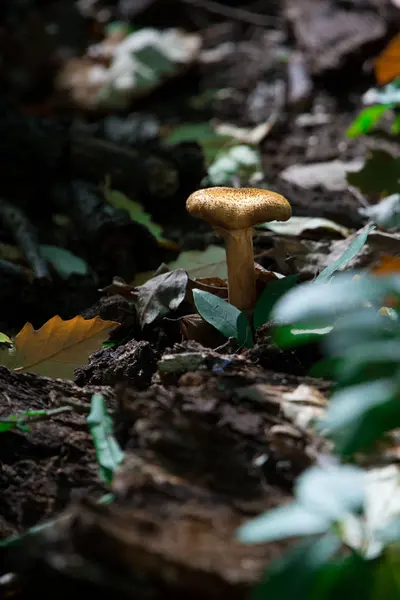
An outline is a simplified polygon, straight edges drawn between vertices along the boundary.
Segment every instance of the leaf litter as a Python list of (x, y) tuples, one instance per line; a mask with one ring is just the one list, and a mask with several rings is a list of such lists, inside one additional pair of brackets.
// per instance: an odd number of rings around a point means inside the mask
[[(315, 425), (324, 419), (341, 452), (361, 452), (361, 462), (371, 464), (358, 445), (386, 432), (388, 414), (394, 424), (399, 415), (388, 392), (394, 382), (387, 371), (388, 386), (376, 396), (370, 383), (356, 382), (353, 398), (365, 394), (366, 403), (349, 402), (347, 414), (336, 389), (328, 402), (331, 382), (308, 375), (323, 355), (325, 341), (341, 331), (334, 319), (347, 309), (376, 311), (395, 332), (397, 315), (396, 289), (374, 290), (376, 280), (398, 272), (399, 239), (396, 230), (398, 155), (374, 147), (362, 170), (344, 177), (344, 170), (366, 154), (362, 136), (387, 125), (397, 101), (396, 72), (387, 65), (393, 45), (374, 63), (378, 81), (388, 89), (375, 89), (374, 111), (342, 114), (313, 89), (312, 74), (346, 65), (357, 39), (357, 53), (380, 35), (383, 16), (375, 16), (366, 32), (349, 7), (343, 22), (343, 11), (326, 0), (327, 10), (305, 15), (303, 6), (292, 12), (290, 2), (280, 9), (292, 25), (295, 47), (289, 49), (269, 29), (237, 43), (229, 20), (218, 32), (215, 48), (211, 32), (192, 33), (177, 29), (102, 27), (104, 39), (87, 40), (82, 57), (63, 59), (57, 80), (58, 89), (92, 122), (80, 124), (91, 139), (107, 137), (110, 129), (94, 111), (137, 107), (131, 102), (142, 95), (151, 112), (160, 89), (164, 106), (154, 110), (157, 117), (168, 110), (163, 83), (176, 84), (173, 106), (185, 72), (200, 78), (215, 120), (194, 113), (165, 120), (149, 147), (136, 140), (129, 150), (130, 161), (138, 143), (139, 160), (151, 153), (145, 168), (115, 169), (117, 190), (100, 189), (100, 197), (58, 199), (56, 214), (68, 212), (67, 220), (52, 231), (40, 231), (39, 248), (66, 290), (78, 279), (101, 291), (94, 306), (72, 306), (59, 317), (39, 316), (16, 335), (5, 320), (2, 354), (11, 370), (2, 369), (2, 434), (7, 443), (4, 462), (15, 464), (15, 473), (5, 476), (6, 534), (25, 531), (32, 523), (27, 515), (52, 516), (53, 505), (74, 527), (50, 524), (51, 535), (40, 542), (52, 553), (56, 543), (63, 576), (71, 576), (65, 538), (85, 566), (88, 534), (96, 533), (97, 585), (109, 584), (110, 546), (114, 564), (148, 579), (191, 594), (194, 589), (205, 597), (239, 597), (259, 580), (263, 568), (284, 551), (284, 542), (256, 547), (237, 543), (236, 532), (248, 518), (275, 509), (254, 532), (265, 540), (318, 532), (326, 535), (300, 552), (317, 568), (324, 568), (337, 550), (338, 541), (328, 529), (346, 512), (358, 509), (361, 492), (357, 468), (340, 465), (331, 439)], [(227, 273), (224, 247), (198, 243), (203, 233), (182, 220), (186, 195), (201, 184), (256, 185), (277, 189), (292, 168), (303, 168), (303, 189), (298, 180), (288, 189), (295, 216), (286, 223), (263, 224), (254, 235), (258, 301), (253, 315), (242, 313), (228, 303)], [(264, 78), (267, 71), (275, 84), (285, 78), (284, 56), (291, 69), (297, 62), (308, 86), (305, 94), (286, 106)], [(91, 500), (61, 501), (59, 476), (86, 492), (96, 485), (111, 490), (115, 502), (107, 506)], [(318, 21), (332, 12), (330, 42), (340, 28), (345, 44), (322, 42), (319, 55), (303, 36), (304, 23), (318, 33)], [(270, 597), (289, 598), (282, 581), (290, 581), (300, 598), (309, 598), (306, 580), (288, 576), (265, 583)], [(97, 154), (79, 159), (79, 170), (90, 164), (96, 187), (109, 171)], [(0, 265), (7, 277), (15, 277), (30, 259), (8, 253)], [(123, 213), (142, 226), (125, 235), (123, 227), (112, 229)], [(395, 444), (389, 434), (376, 461), (393, 459)], [(287, 315), (310, 322), (282, 324), (281, 346), (276, 333), (276, 318)], [(251, 19), (252, 11), (228, 8), (234, 19)], [(83, 243), (92, 229), (103, 232), (90, 249)], [(113, 271), (95, 261), (104, 249), (103, 262), (115, 252)], [(142, 230), (157, 242), (153, 247), (141, 242)], [(310, 347), (293, 345), (294, 337), (312, 340)], [(38, 447), (49, 449), (49, 458), (35, 458)], [(25, 512), (18, 487), (33, 506)], [(148, 164), (167, 167), (166, 172), (146, 170)], [(153, 193), (156, 188), (175, 191), (167, 197)], [(355, 276), (339, 273), (356, 267), (362, 271)], [(374, 410), (381, 405), (388, 411), (376, 419)], [(157, 11), (157, 0), (141, 4)], [(49, 294), (46, 289), (38, 295), (43, 304)], [(208, 86), (209, 76), (217, 77), (217, 85)], [(194, 108), (199, 89), (187, 104)], [(125, 277), (123, 263), (134, 264)], [(360, 361), (370, 361), (366, 352), (358, 354)], [(225, 26), (228, 45), (222, 53)], [(6, 241), (18, 238), (11, 229)], [(23, 293), (9, 296), (18, 303)], [(339, 206), (338, 189), (345, 200)], [(77, 579), (86, 580), (85, 568)]]

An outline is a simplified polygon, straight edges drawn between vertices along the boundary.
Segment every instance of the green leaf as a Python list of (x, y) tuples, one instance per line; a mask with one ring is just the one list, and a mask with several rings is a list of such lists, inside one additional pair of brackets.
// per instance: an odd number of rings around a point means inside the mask
[(377, 303), (382, 300), (389, 288), (388, 282), (383, 278), (372, 277), (365, 275), (355, 279), (352, 273), (344, 273), (337, 276), (328, 282), (309, 282), (292, 289), (278, 301), (272, 312), (272, 316), (278, 324), (311, 323), (315, 326), (325, 327), (333, 324), (334, 320), (341, 316), (360, 310), (365, 302)]
[(333, 379), (340, 370), (344, 360), (337, 356), (329, 356), (319, 361), (313, 365), (308, 373), (309, 377), (329, 379)]
[(327, 267), (316, 277), (315, 281), (322, 281), (326, 280), (330, 278), (334, 272), (344, 267), (360, 252), (366, 241), (370, 232), (375, 229), (375, 225), (368, 225), (362, 233), (357, 236), (349, 245), (345, 251), (340, 258), (331, 265)]
[(107, 411), (104, 396), (100, 394), (93, 394), (91, 402), (91, 409), (87, 419), (87, 423), (95, 445), (97, 460), (100, 467), (100, 476), (106, 484), (111, 484), (113, 478), (113, 474), (124, 459), (124, 454), (120, 448), (118, 442), (114, 439), (112, 422)]
[(6, 346), (12, 345), (12, 340), (5, 334), (0, 332), (0, 345), (8, 345)]
[(346, 132), (346, 136), (350, 138), (354, 138), (367, 133), (377, 124), (390, 107), (385, 104), (378, 104), (376, 105), (370, 106), (362, 110)]
[(201, 145), (205, 156), (208, 163), (215, 159), (217, 155), (223, 148), (228, 148), (233, 142), (232, 137), (222, 136), (217, 133), (209, 122), (205, 122), (203, 123), (185, 123), (175, 128), (165, 139), (166, 143), (173, 144), (189, 141), (196, 141)]
[(168, 241), (162, 236), (163, 228), (153, 221), (151, 215), (145, 211), (141, 204), (130, 199), (124, 194), (116, 190), (112, 190), (106, 185), (103, 189), (105, 198), (107, 202), (117, 209), (128, 211), (131, 220), (145, 227), (154, 237), (157, 241), (162, 242)]
[(263, 291), (257, 302), (254, 312), (253, 320), (254, 328), (257, 329), (267, 322), (271, 320), (271, 316), (272, 310), (278, 300), (290, 289), (296, 285), (299, 275), (292, 275), (270, 282)]
[(375, 441), (381, 438), (384, 433), (400, 426), (400, 407), (397, 396), (397, 387), (392, 379), (386, 379), (367, 382), (347, 387), (334, 393), (324, 418), (318, 427), (330, 436), (336, 443), (337, 451), (344, 455), (351, 454), (359, 450), (365, 450)]
[[(299, 544), (293, 548), (280, 560), (272, 563), (251, 596), (251, 600), (317, 600), (311, 595), (323, 568), (328, 565), (340, 548), (341, 544), (340, 540), (332, 534), (327, 534), (316, 540), (308, 540)], [(318, 600), (326, 600), (320, 596)]]
[(250, 325), (246, 316), (238, 309), (224, 300), (212, 294), (202, 290), (194, 289), (193, 295), (196, 308), (203, 319), (209, 323), (227, 338), (233, 338), (237, 340), (239, 344), (251, 348), (254, 343)]
[(239, 528), (238, 533), (238, 540), (245, 543), (264, 543), (302, 535), (313, 535), (327, 531), (331, 527), (331, 522), (326, 516), (297, 503), (292, 503), (272, 510), (246, 523)]
[(285, 325), (274, 327), (272, 334), (273, 339), (277, 346), (283, 349), (286, 348), (296, 347), (318, 342), (332, 332), (333, 326), (318, 327), (311, 324), (299, 324), (295, 326), (289, 325)]
[(299, 477), (295, 486), (295, 493), (297, 502), (308, 509), (313, 514), (318, 514), (332, 523), (342, 520), (350, 513), (359, 513), (365, 503), (365, 475), (362, 469), (349, 465), (332, 466), (326, 467), (315, 466), (310, 468)]
[(382, 150), (374, 150), (361, 170), (357, 172), (352, 172), (347, 174), (347, 180), (349, 184), (357, 188), (364, 194), (374, 196), (374, 195), (385, 196), (400, 192), (400, 158), (395, 158), (388, 153)]
[(40, 253), (54, 268), (61, 278), (67, 278), (72, 274), (86, 275), (88, 272), (88, 264), (81, 258), (76, 256), (65, 248), (57, 247), (50, 245), (40, 245)]

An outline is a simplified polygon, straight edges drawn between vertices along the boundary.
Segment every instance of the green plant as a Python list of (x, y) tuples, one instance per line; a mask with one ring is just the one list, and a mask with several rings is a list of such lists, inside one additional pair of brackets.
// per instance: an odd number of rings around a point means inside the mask
[[(344, 273), (327, 282), (323, 280), (298, 286), (287, 293), (274, 307), (272, 315), (276, 323), (274, 335), (280, 339), (284, 328), (287, 345), (299, 343), (296, 334), (306, 323), (328, 330), (322, 341), (327, 359), (318, 369), (333, 376), (335, 384), (328, 409), (317, 428), (333, 441), (336, 455), (335, 462), (324, 467), (317, 465), (306, 471), (295, 484), (295, 502), (264, 514), (244, 525), (239, 531), (239, 538), (246, 543), (266, 542), (293, 536), (305, 536), (305, 540), (279, 562), (271, 566), (254, 593), (254, 597), (283, 600), (296, 594), (297, 600), (330, 600), (339, 596), (359, 594), (365, 600), (393, 600), (400, 597), (400, 579), (398, 574), (400, 533), (400, 474), (395, 466), (387, 475), (391, 486), (388, 507), (381, 503), (380, 496), (386, 493), (383, 484), (378, 485), (373, 472), (340, 461), (355, 462), (358, 453), (372, 451), (400, 425), (400, 323), (398, 311), (400, 304), (400, 276), (377, 277), (367, 274)], [(382, 306), (390, 299), (390, 308), (382, 310)]]
[(368, 91), (364, 97), (364, 101), (371, 105), (363, 109), (347, 130), (346, 134), (348, 138), (353, 138), (370, 133), (388, 111), (392, 110), (395, 112), (392, 125), (391, 133), (396, 134), (400, 133), (400, 115), (395, 113), (400, 103), (400, 77), (382, 88), (374, 88)]
[[(248, 348), (254, 346), (254, 341), (251, 324), (246, 314), (222, 299), (202, 290), (194, 289), (193, 295), (196, 308), (203, 319), (213, 326), (226, 337), (236, 339), (239, 345)], [(274, 307), (281, 297), (296, 285), (298, 280), (298, 275), (291, 275), (274, 281), (267, 285), (257, 302), (253, 315), (253, 329), (257, 329), (271, 320)], [(306, 343), (327, 334), (331, 329), (330, 323), (319, 329), (313, 324), (302, 323), (301, 327), (294, 327), (290, 325), (280, 328), (274, 339), (279, 346), (284, 347), (292, 345), (294, 335), (297, 343)], [(371, 225), (364, 229), (349, 245), (338, 260), (321, 272), (314, 282), (328, 280), (335, 272), (344, 267), (358, 254), (365, 243), (370, 232), (375, 227)]]

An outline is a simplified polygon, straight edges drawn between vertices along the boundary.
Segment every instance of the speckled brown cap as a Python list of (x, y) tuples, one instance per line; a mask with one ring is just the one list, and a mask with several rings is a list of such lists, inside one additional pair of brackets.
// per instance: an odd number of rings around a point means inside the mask
[(190, 215), (204, 220), (214, 227), (218, 227), (227, 230), (237, 230), (250, 228), (258, 224), (275, 220), (286, 221), (293, 215), (289, 202), (280, 194), (263, 189), (253, 188), (212, 187), (199, 190), (191, 194), (186, 203), (186, 207)]

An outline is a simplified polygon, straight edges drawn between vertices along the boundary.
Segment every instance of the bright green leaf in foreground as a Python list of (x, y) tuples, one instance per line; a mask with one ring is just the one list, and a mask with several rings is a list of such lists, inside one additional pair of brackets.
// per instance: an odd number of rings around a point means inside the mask
[(112, 422), (108, 414), (105, 402), (104, 396), (100, 394), (93, 394), (91, 402), (91, 409), (87, 419), (87, 423), (92, 436), (96, 451), (96, 455), (100, 468), (100, 476), (106, 484), (111, 484), (113, 478), (113, 474), (124, 459), (124, 454), (120, 448), (118, 443), (114, 437)]
[(355, 138), (361, 135), (366, 134), (373, 129), (391, 106), (384, 104), (378, 104), (376, 105), (370, 106), (362, 110), (346, 132), (347, 137), (351, 138)]
[(209, 323), (227, 338), (235, 338), (239, 344), (246, 347), (252, 347), (254, 343), (253, 337), (250, 325), (246, 316), (238, 309), (224, 300), (212, 294), (202, 290), (194, 289), (193, 295), (196, 308), (203, 319)]

